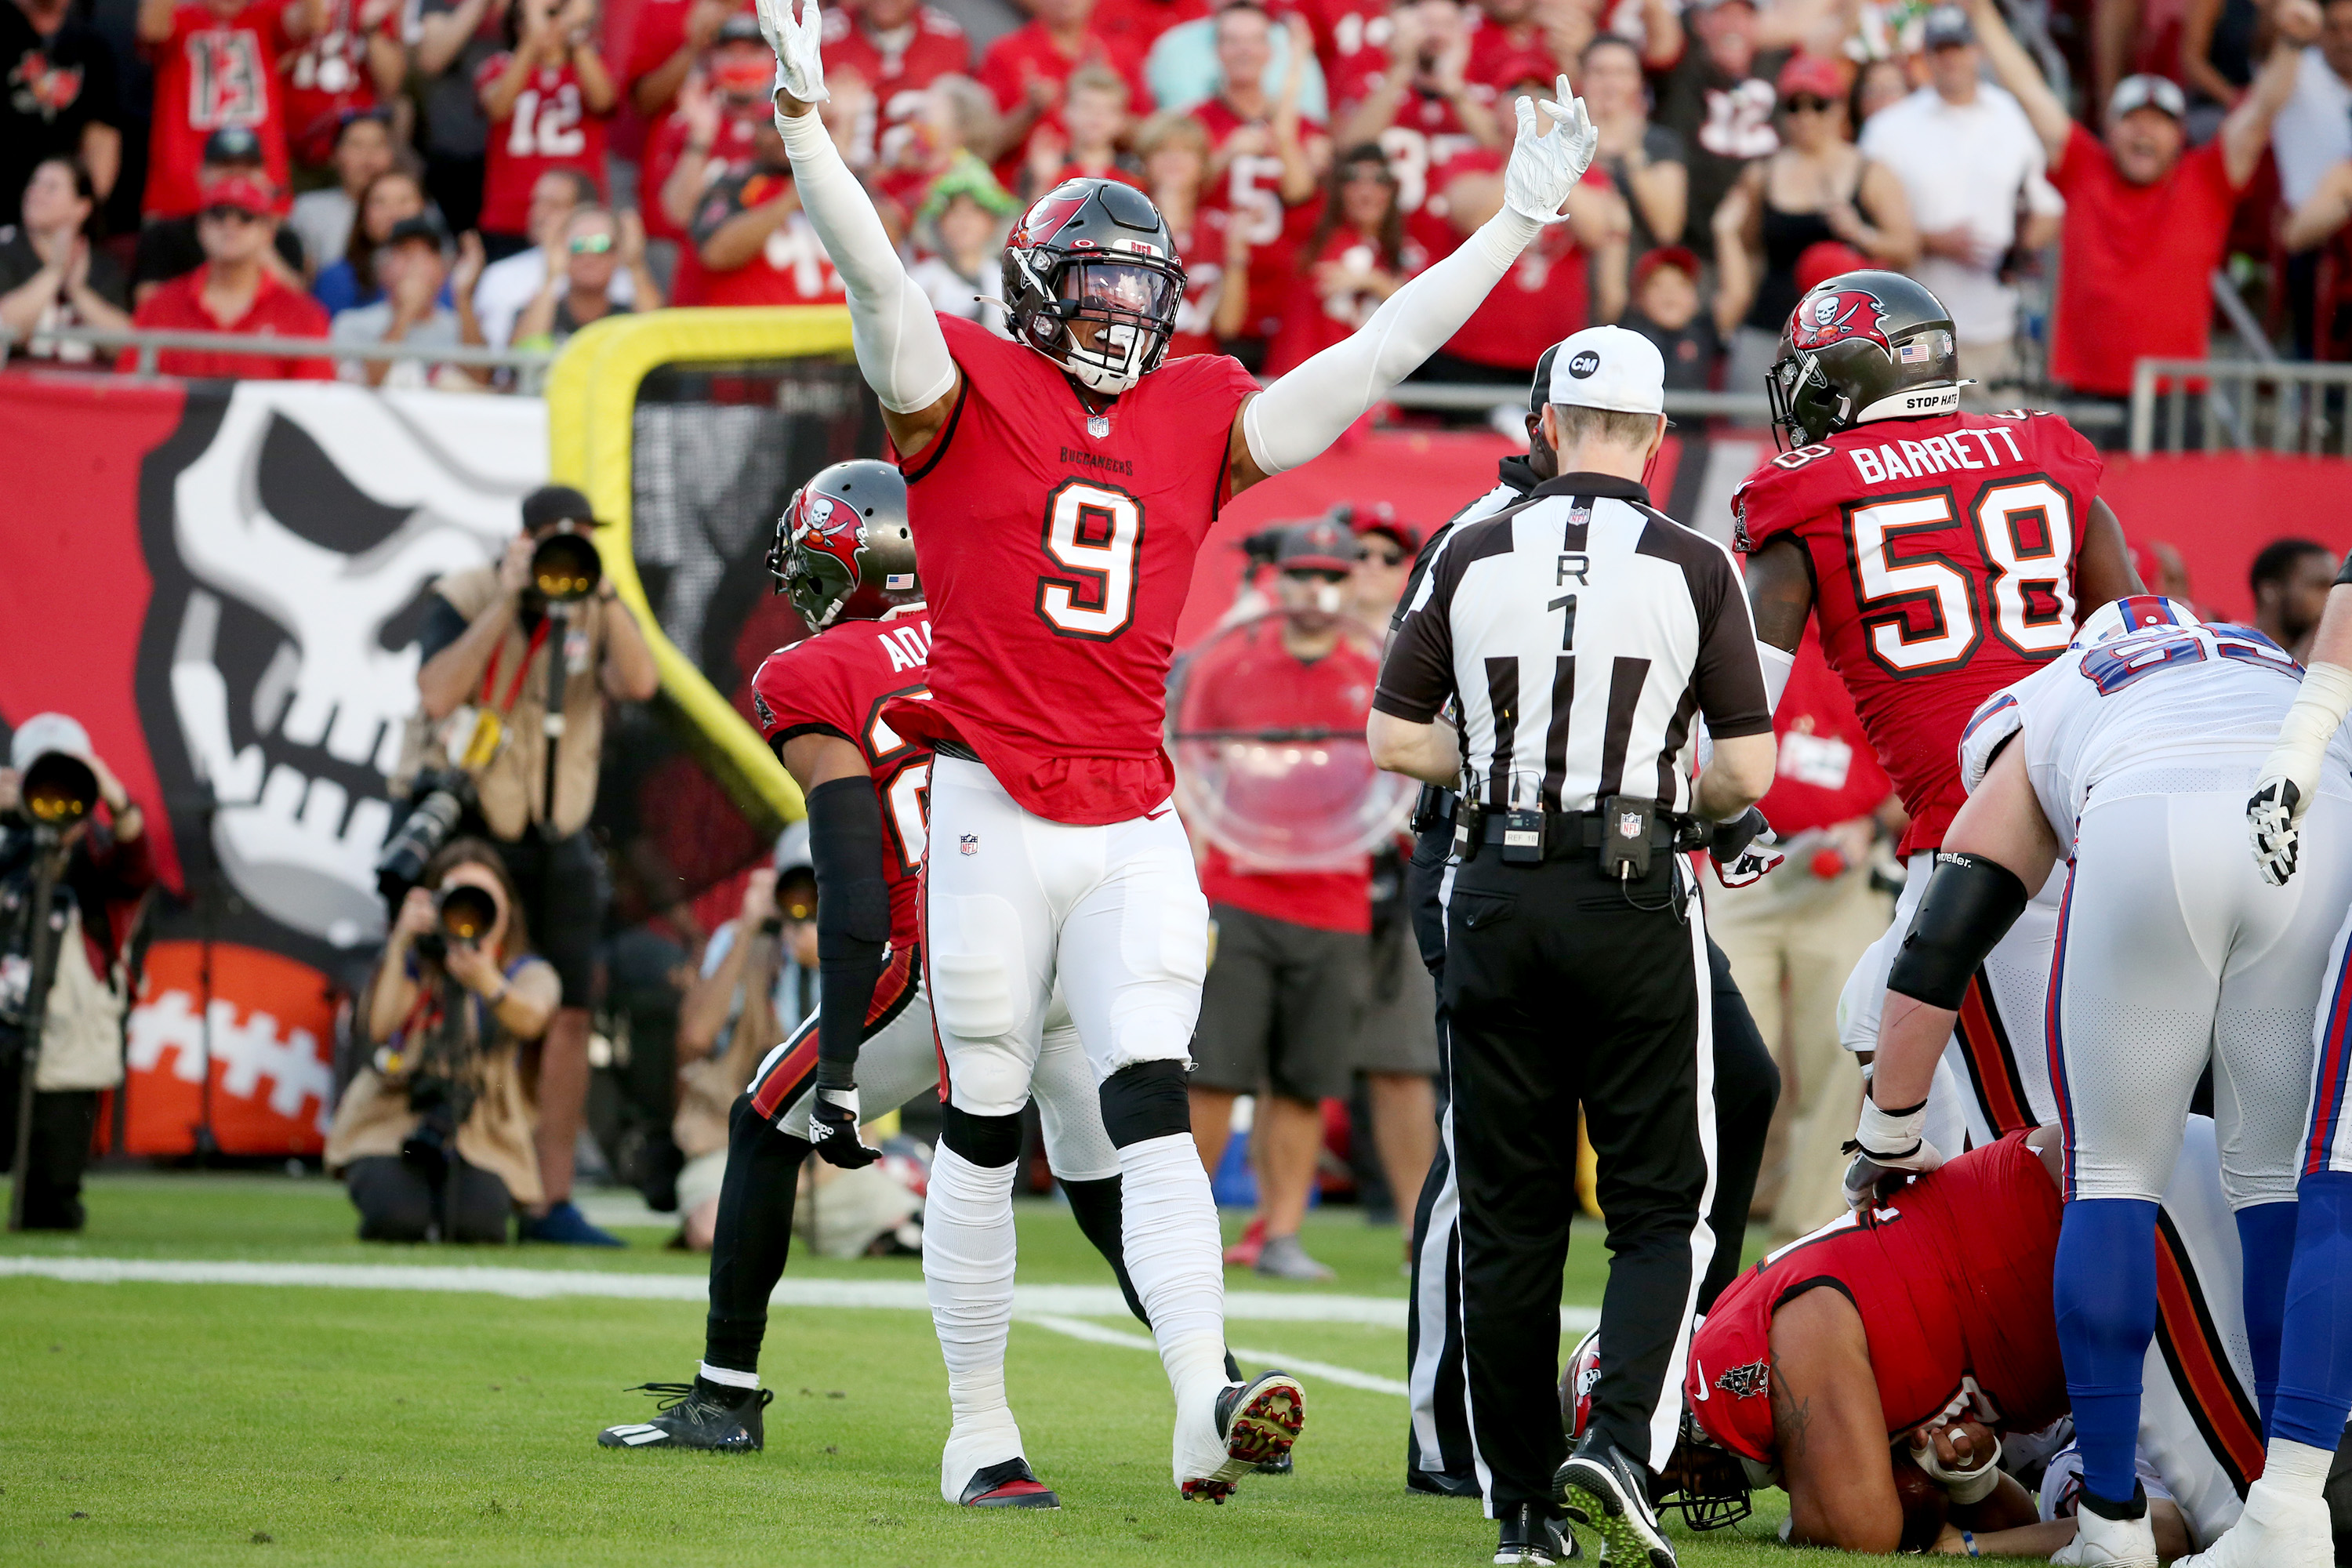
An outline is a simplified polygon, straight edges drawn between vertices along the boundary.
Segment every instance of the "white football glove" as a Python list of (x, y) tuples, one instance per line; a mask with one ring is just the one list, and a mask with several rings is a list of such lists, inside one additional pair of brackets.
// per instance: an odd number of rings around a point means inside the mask
[(792, 0), (756, 0), (757, 19), (761, 32), (777, 58), (775, 89), (802, 103), (814, 104), (829, 100), (829, 90), (824, 84), (820, 48), (822, 22), (816, 0), (802, 0), (800, 18), (794, 21)]
[(1923, 1173), (1939, 1167), (1946, 1158), (1924, 1135), (1926, 1102), (1897, 1115), (1880, 1110), (1866, 1090), (1854, 1139), (1844, 1145), (1843, 1151), (1854, 1156), (1843, 1178), (1843, 1194), (1850, 1207), (1860, 1208), (1873, 1202), (1884, 1176)]
[(1739, 817), (1717, 825), (1708, 847), (1719, 882), (1728, 889), (1750, 886), (1786, 861), (1764, 816), (1753, 805)]
[[(1958, 1466), (1945, 1463), (1932, 1436), (1923, 1441), (1916, 1433), (1907, 1452), (1919, 1468), (1946, 1491), (1952, 1503), (1964, 1506), (1980, 1502), (1997, 1488), (2001, 1472), (1999, 1466), (2001, 1451), (1998, 1434), (1993, 1434), (1990, 1457), (1971, 1452)], [(1960, 1440), (1969, 1441), (1973, 1449), (1973, 1438), (1963, 1436)]]
[(2277, 742), (2263, 766), (2248, 811), (2249, 837), (2260, 873), (2272, 885), (2284, 885), (2297, 868), (2299, 822), (2318, 793), (2328, 748), (2352, 704), (2352, 669), (2328, 662), (2315, 662), (2305, 673), (2296, 696), (2283, 722)]
[(1544, 100), (1540, 106), (1554, 121), (1552, 129), (1539, 137), (1536, 132), (1535, 101), (1524, 96), (1516, 100), (1517, 135), (1504, 173), (1505, 205), (1514, 213), (1540, 224), (1553, 223), (1596, 154), (1598, 134), (1581, 99), (1572, 95), (1568, 76), (1559, 75), (1555, 89), (1559, 101)]
[(858, 1091), (853, 1087), (846, 1089), (818, 1088), (814, 1096), (807, 1128), (807, 1137), (816, 1154), (837, 1167), (856, 1170), (880, 1159), (880, 1152), (861, 1142)]

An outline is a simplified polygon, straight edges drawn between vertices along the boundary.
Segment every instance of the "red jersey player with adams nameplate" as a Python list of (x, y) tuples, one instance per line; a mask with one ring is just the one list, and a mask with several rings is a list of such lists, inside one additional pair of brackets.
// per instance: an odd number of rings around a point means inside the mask
[[(1915, 858), (1891, 928), (1858, 962), (1841, 1003), (1843, 1043), (1853, 1051), (1875, 1051), (1886, 974), (1927, 883), (1927, 862), (1966, 797), (1958, 768), (1960, 734), (1979, 704), (2065, 649), (2084, 610), (2141, 590), (2113, 513), (2097, 499), (2100, 457), (2063, 418), (2043, 413), (1963, 414), (1949, 313), (1929, 290), (1897, 274), (1865, 269), (1828, 279), (1799, 300), (1769, 381), (1778, 421), (1800, 444), (1759, 467), (1732, 500), (1759, 640), (1793, 654), (1809, 613), (1818, 620), (1822, 647), (1912, 818), (1900, 849)], [(2062, 879), (2053, 878), (1978, 971), (1947, 1057), (1964, 1093), (1929, 1101), (1930, 1136), (1944, 1149), (1992, 1138), (2056, 1119), (2041, 1023)]]

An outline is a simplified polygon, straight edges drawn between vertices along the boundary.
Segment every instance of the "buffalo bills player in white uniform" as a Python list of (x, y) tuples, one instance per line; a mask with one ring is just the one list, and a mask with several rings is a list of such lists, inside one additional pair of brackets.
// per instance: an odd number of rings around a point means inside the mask
[[(2297, 667), (2263, 636), (2244, 627), (2202, 625), (2179, 603), (2147, 596), (2116, 601), (2091, 616), (2068, 652), (1987, 701), (1963, 732), (1961, 771), (1969, 793), (1890, 974), (1879, 1053), (1881, 1070), (1916, 1068), (1940, 1049), (1967, 977), (2061, 858), (2068, 860), (2045, 1027), (2053, 1089), (2066, 1136), (2066, 1209), (2056, 1258), (2057, 1321), (2084, 1471), (2080, 1535), (2057, 1562), (2154, 1565), (2156, 1553), (2132, 1465), (2145, 1357), (2157, 1322), (2156, 1214), (2200, 1074), (2211, 1063), (2222, 1186), (2239, 1220), (2244, 1261), (2243, 1303), (2257, 1398), (2267, 1421), (2277, 1380), (2298, 1152), (2313, 1058), (2308, 1016), (2334, 933), (2352, 899), (2352, 742), (2342, 742), (2306, 823), (2326, 853), (2300, 884), (2268, 887), (2235, 847), (2241, 804), (2294, 695)], [(1923, 1169), (1940, 1157), (1924, 1142), (1893, 1164)]]
[(928, 697), (885, 707), (895, 731), (934, 747), (924, 916), (926, 964), (950, 1088), (929, 1201), (925, 1267), (950, 1382), (953, 1425), (942, 1456), (941, 1493), (957, 1501), (974, 1474), (1024, 1457), (1003, 1381), (1015, 1254), (1010, 1186), (1046, 1005), (1058, 982), (1096, 1078), (1122, 1177), (1122, 1248), (1174, 1391), (1173, 1479), (1184, 1494), (1220, 1500), (1256, 1464), (1285, 1455), (1302, 1421), (1298, 1384), (1279, 1373), (1235, 1385), (1224, 1372), (1221, 1249), (1213, 1205), (1190, 1133), (1183, 1070), (1206, 965), (1206, 908), (1170, 796), (1172, 773), (1159, 742), (1173, 636), (1199, 546), (1222, 502), (1252, 483), (1309, 460), (1453, 333), (1566, 202), (1596, 144), (1583, 107), (1545, 107), (1559, 123), (1538, 136), (1534, 103), (1520, 101), (1502, 210), (1451, 255), (1401, 288), (1355, 336), (1312, 358), (1262, 393), (1234, 361), (1202, 354), (1162, 363), (1185, 281), (1167, 225), (1139, 192), (1099, 179), (1064, 182), (1024, 215), (1003, 258), (1011, 340), (936, 315), (812, 109), (825, 99), (815, 5), (759, 0), (761, 25), (779, 58), (775, 108), (801, 202), (845, 282), (856, 355), (905, 471), (933, 631)]

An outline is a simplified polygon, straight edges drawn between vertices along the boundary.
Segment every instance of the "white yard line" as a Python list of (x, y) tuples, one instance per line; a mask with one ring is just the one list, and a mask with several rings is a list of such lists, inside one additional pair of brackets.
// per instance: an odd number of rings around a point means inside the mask
[[(530, 1300), (578, 1297), (700, 1302), (707, 1299), (707, 1281), (693, 1275), (463, 1265), (348, 1264), (0, 1256), (0, 1277), (38, 1278), (79, 1284), (145, 1283), (377, 1289), (488, 1294)], [(1229, 1320), (1257, 1322), (1344, 1323), (1402, 1331), (1409, 1303), (1401, 1299), (1332, 1294), (1231, 1291), (1224, 1300)], [(1119, 1290), (1108, 1286), (1027, 1285), (1015, 1288), (1015, 1314), (1049, 1329), (1101, 1342), (1150, 1348), (1147, 1338), (1078, 1321), (1091, 1317), (1130, 1321)], [(786, 1279), (780, 1282), (771, 1300), (781, 1307), (929, 1310), (924, 1285), (919, 1281)], [(1236, 1350), (1253, 1361), (1270, 1362), (1378, 1392), (1403, 1393), (1402, 1383), (1278, 1354)], [(1563, 1331), (1579, 1334), (1597, 1325), (1598, 1311), (1588, 1308), (1562, 1308)]]
[[(1233, 1352), (1235, 1357), (1291, 1372), (1307, 1373), (1328, 1382), (1376, 1393), (1409, 1397), (1410, 1387), (1403, 1382), (1280, 1352), (1234, 1346)], [(1141, 1333), (1112, 1329), (1089, 1321), (1049, 1314), (1016, 1311), (1016, 1321), (1091, 1342), (1156, 1352), (1155, 1342)]]

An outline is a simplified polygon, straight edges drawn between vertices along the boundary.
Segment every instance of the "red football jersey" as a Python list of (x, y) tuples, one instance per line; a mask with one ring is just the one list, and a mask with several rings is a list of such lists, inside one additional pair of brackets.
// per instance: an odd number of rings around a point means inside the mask
[(970, 43), (961, 26), (947, 13), (924, 5), (893, 48), (877, 42), (845, 7), (824, 12), (823, 56), (828, 74), (837, 69), (855, 71), (874, 92), (874, 105), (855, 129), (853, 164), (862, 168), (877, 161), (893, 163), (899, 156), (898, 142), (908, 136), (923, 111), (927, 89), (940, 76), (969, 74), (973, 67)]
[(1692, 1339), (1684, 1385), (1687, 1406), (1708, 1434), (1726, 1447), (1760, 1463), (1772, 1463), (1777, 1450), (1770, 1404), (1770, 1321), (1780, 1304), (1810, 1287), (1835, 1289), (1853, 1302), (1864, 1322), (1885, 1428), (1892, 1438), (1951, 1411), (2008, 1431), (2035, 1431), (2068, 1409), (2069, 1400), (2056, 1337), (2052, 1281), (2062, 1205), (2055, 1184), (2021, 1131), (1958, 1157), (1866, 1214), (1847, 1215), (1770, 1254), (1726, 1289)]
[(1937, 847), (1964, 797), (1957, 763), (1960, 731), (1981, 701), (2063, 650), (2074, 633), (2079, 541), (2104, 466), (2095, 449), (2061, 417), (2046, 414), (1949, 415), (1866, 423), (1763, 463), (1733, 495), (1743, 550), (1787, 533), (1809, 552), (1824, 652), (1852, 694), (1866, 731), (1912, 816), (1901, 852)]
[[(522, 234), (527, 231), (531, 190), (541, 176), (557, 169), (574, 169), (587, 174), (602, 193), (610, 110), (599, 114), (587, 109), (575, 71), (568, 59), (557, 67), (541, 66), (517, 95), (507, 118), (490, 122), (483, 201), (478, 226), (485, 233)], [(503, 50), (484, 62), (474, 79), (478, 96), (505, 73), (512, 56)]]
[(1081, 64), (1098, 63), (1116, 70), (1127, 82), (1129, 91), (1129, 114), (1139, 119), (1150, 112), (1151, 99), (1141, 72), (1141, 61), (1097, 31), (1089, 31), (1077, 58), (1064, 54), (1040, 22), (1034, 21), (994, 40), (982, 58), (977, 79), (992, 91), (1000, 112), (1009, 115), (1025, 100), (1032, 79), (1042, 79), (1053, 85), (1052, 103), (1020, 145), (1003, 149), (994, 169), (1001, 183), (1013, 187), (1031, 140), (1043, 128), (1066, 139), (1059, 108), (1069, 78)]
[[(1492, 289), (1443, 351), (1459, 358), (1517, 374), (1531, 372), (1544, 349), (1588, 325), (1591, 312), (1588, 256), (1567, 222), (1547, 226)], [(1449, 182), (1466, 174), (1500, 174), (1507, 155), (1500, 150), (1482, 149), (1459, 156), (1434, 172), (1431, 181), (1432, 192), (1442, 195)], [(1587, 183), (1607, 184), (1608, 174), (1599, 172), (1587, 174)]]
[(866, 759), (881, 809), (887, 837), (884, 871), (891, 900), (893, 949), (908, 950), (919, 943), (919, 877), (925, 849), (930, 751), (927, 742), (902, 734), (883, 719), (882, 709), (892, 698), (921, 699), (932, 637), (928, 610), (917, 605), (891, 611), (878, 620), (844, 621), (767, 656), (753, 678), (753, 717), (771, 748), (807, 732), (830, 734), (855, 742)]
[(1223, 499), (1231, 425), (1257, 384), (1236, 361), (1203, 354), (1167, 362), (1094, 417), (1060, 370), (1035, 352), (960, 318), (939, 322), (962, 374), (962, 387), (944, 429), (911, 458), (902, 458), (922, 580), (935, 621), (929, 703), (896, 703), (890, 720), (903, 734), (961, 739), (1024, 809), (1064, 824), (1097, 825), (1132, 820), (1159, 807), (1171, 793), (1174, 773), (1161, 745), (1166, 679), (1197, 552)]
[[(1286, 312), (1298, 273), (1300, 247), (1311, 233), (1324, 197), (1319, 185), (1301, 203), (1286, 205), (1280, 193), (1281, 161), (1269, 153), (1237, 154), (1229, 159), (1221, 176), (1208, 183), (1199, 197), (1202, 208), (1231, 214), (1233, 220), (1245, 226), (1251, 250), (1249, 271), (1250, 308), (1243, 336), (1272, 338)], [(1244, 120), (1219, 96), (1197, 105), (1192, 112), (1210, 135), (1213, 150), (1222, 150), (1235, 133), (1249, 126), (1265, 126), (1264, 120)], [(1302, 141), (1325, 134), (1321, 124), (1303, 118), (1299, 128)]]
[[(285, 82), (287, 132), (292, 154), (305, 163), (324, 164), (330, 161), (343, 115), (375, 107), (378, 99), (368, 58), (371, 29), (362, 24), (368, 6), (365, 0), (330, 0), (326, 28), (280, 62)], [(373, 30), (397, 40), (403, 7), (394, 4), (384, 13)]]
[(282, 196), (289, 188), (283, 94), (278, 79), (279, 57), (295, 46), (283, 22), (287, 6), (278, 0), (255, 0), (226, 21), (204, 5), (183, 4), (173, 11), (172, 37), (150, 49), (155, 71), (150, 161), (142, 213), (149, 219), (194, 214), (203, 202), (197, 176), (205, 143), (214, 131), (233, 125), (253, 129), (262, 146), (268, 176)]
[(1196, 211), (1192, 227), (1176, 234), (1178, 258), (1185, 272), (1185, 293), (1165, 357), (1170, 359), (1217, 352), (1213, 325), (1224, 282), (1229, 216), (1224, 211), (1204, 208)]

